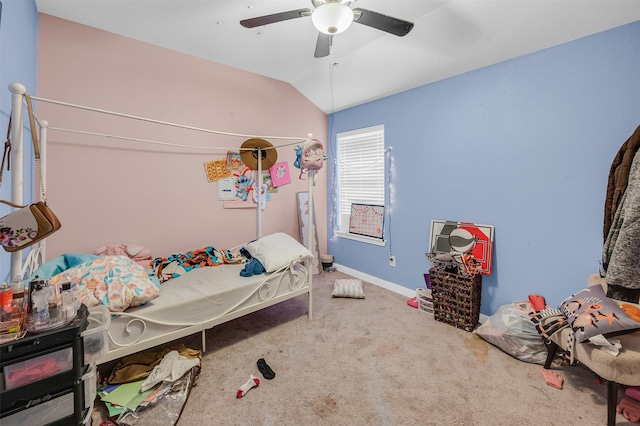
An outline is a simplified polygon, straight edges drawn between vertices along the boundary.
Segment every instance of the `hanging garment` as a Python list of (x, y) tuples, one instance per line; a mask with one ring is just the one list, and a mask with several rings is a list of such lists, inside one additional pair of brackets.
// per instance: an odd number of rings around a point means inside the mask
[(602, 259), (600, 270), (600, 274), (602, 277), (606, 277), (607, 272), (612, 253), (616, 243), (621, 226), (622, 228), (623, 218), (623, 207), (625, 203), (627, 194), (625, 192), (619, 201), (617, 210), (610, 226), (608, 235), (603, 246)]
[(630, 168), (636, 153), (640, 147), (640, 125), (628, 140), (624, 142), (612, 163), (608, 179), (604, 211), (604, 216), (603, 239), (607, 240), (610, 228), (622, 197), (627, 187)]
[[(610, 257), (606, 266), (606, 279), (608, 286), (607, 296), (620, 300), (638, 303), (640, 296), (640, 260), (640, 211), (640, 154), (636, 153), (632, 163), (628, 177), (628, 184), (622, 199), (622, 203), (618, 208), (613, 225), (609, 233), (609, 244), (605, 243), (605, 249), (610, 250)], [(605, 265), (605, 260), (603, 255), (603, 268)]]

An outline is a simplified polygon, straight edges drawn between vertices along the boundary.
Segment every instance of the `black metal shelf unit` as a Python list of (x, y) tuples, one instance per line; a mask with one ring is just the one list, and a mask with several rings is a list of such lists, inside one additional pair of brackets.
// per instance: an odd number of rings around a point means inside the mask
[(85, 305), (81, 305), (76, 318), (69, 323), (61, 327), (37, 333), (29, 333), (22, 339), (0, 345), (0, 363), (3, 372), (7, 366), (28, 361), (40, 356), (57, 353), (71, 347), (73, 361), (71, 370), (64, 371), (12, 389), (7, 389), (3, 386), (0, 395), (0, 423), (5, 424), (6, 419), (17, 413), (54, 400), (73, 392), (73, 414), (51, 419), (48, 425), (81, 425), (87, 416), (91, 406), (85, 399), (84, 384), (82, 378), (91, 366), (84, 364), (84, 349), (82, 333), (88, 326), (88, 310)]

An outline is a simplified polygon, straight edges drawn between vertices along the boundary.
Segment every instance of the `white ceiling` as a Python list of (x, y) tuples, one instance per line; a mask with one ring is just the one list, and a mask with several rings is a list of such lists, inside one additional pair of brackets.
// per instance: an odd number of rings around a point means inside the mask
[(640, 20), (640, 0), (355, 0), (350, 6), (367, 9), (413, 22), (415, 26), (406, 37), (399, 37), (355, 23), (345, 32), (335, 36), (331, 54), (325, 58), (313, 58), (317, 34), (309, 16), (252, 29), (241, 27), (240, 20), (279, 12), (313, 7), (310, 0), (36, 0), (37, 11), (270, 77), (290, 83), (324, 112), (329, 113), (383, 97), (632, 22)]

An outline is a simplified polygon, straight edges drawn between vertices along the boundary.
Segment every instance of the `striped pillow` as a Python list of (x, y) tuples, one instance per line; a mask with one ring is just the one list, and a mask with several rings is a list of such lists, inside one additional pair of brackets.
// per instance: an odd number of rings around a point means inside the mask
[(364, 299), (365, 297), (361, 280), (357, 279), (337, 279), (334, 283), (334, 288), (332, 294), (333, 297), (350, 298), (357, 298)]

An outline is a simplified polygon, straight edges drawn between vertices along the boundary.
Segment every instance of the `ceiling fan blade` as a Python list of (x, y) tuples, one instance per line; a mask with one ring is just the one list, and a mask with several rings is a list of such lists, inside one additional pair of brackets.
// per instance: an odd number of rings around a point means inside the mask
[(330, 53), (330, 49), (332, 44), (332, 40), (333, 36), (318, 32), (318, 37), (314, 57), (317, 58), (327, 57)]
[(410, 32), (414, 25), (412, 22), (410, 22), (382, 14), (365, 9), (358, 8), (354, 8), (354, 21), (361, 24), (380, 30), (399, 36), (403, 36)]
[(242, 20), (241, 19), (240, 24), (246, 28), (252, 28), (288, 20), (310, 15), (311, 11), (310, 9), (298, 9), (300, 10), (295, 10), (268, 15)]

